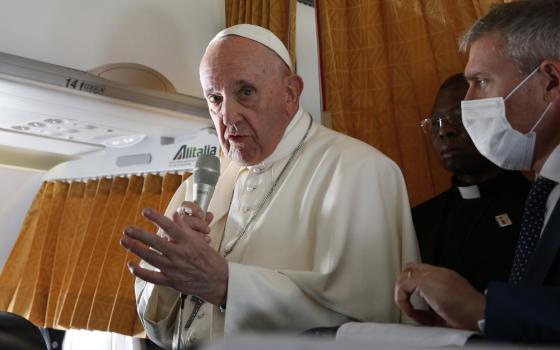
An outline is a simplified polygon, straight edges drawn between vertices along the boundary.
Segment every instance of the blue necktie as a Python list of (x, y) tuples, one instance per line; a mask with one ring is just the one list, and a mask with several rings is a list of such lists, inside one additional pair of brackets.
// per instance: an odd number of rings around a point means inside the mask
[(550, 193), (557, 183), (544, 177), (538, 177), (532, 186), (530, 190), (527, 198), (522, 220), (519, 238), (517, 244), (510, 276), (510, 283), (517, 284), (524, 278), (530, 261), (536, 249), (537, 244), (539, 240), (544, 220), (547, 199)]

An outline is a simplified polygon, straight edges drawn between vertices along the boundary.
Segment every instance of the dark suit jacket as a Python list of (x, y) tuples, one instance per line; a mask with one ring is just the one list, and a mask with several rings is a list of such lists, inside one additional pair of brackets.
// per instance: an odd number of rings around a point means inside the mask
[(555, 207), (544, 230), (528, 270), (527, 276), (519, 286), (514, 286), (499, 282), (491, 283), (487, 292), (485, 335), (489, 338), (533, 342), (553, 342), (560, 343), (560, 200)]
[[(481, 199), (463, 200), (456, 186), (425, 202), (412, 209), (412, 214), (423, 262), (452, 269), (456, 271), (468, 280), (474, 287), (483, 292), (491, 280), (507, 280), (509, 276), (513, 257), (520, 228), (522, 213), (530, 186), (530, 182), (518, 172), (506, 172), (480, 185)], [(507, 213), (512, 222), (510, 226), (500, 227), (494, 217)], [(466, 223), (464, 217), (469, 218)]]

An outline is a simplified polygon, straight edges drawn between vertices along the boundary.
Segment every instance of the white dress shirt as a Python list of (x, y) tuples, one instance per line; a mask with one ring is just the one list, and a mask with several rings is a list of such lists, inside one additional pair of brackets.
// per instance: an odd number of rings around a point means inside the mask
[(550, 155), (545, 162), (541, 171), (539, 175), (551, 180), (558, 182), (557, 183), (549, 195), (546, 206), (545, 219), (543, 226), (543, 230), (545, 228), (552, 211), (554, 208), (560, 197), (560, 144), (555, 149)]

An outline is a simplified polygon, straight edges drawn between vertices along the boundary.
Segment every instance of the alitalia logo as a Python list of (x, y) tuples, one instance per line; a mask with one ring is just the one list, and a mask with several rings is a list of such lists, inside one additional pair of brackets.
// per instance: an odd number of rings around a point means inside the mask
[(212, 155), (216, 155), (217, 151), (217, 147), (209, 145), (205, 145), (204, 147), (189, 147), (186, 145), (182, 145), (172, 160), (179, 160), (198, 157), (204, 154)]

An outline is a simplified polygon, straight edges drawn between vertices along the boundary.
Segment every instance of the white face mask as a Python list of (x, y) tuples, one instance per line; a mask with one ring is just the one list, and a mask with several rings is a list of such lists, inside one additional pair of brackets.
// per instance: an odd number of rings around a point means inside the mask
[(500, 97), (472, 100), (465, 100), (461, 102), (463, 124), (473, 142), (481, 154), (501, 168), (512, 170), (530, 170), (532, 163), (536, 137), (534, 130), (539, 124), (550, 107), (551, 103), (544, 110), (535, 124), (528, 133), (524, 134), (512, 128), (506, 117), (505, 102), (513, 93), (538, 71), (538, 66), (504, 98)]

